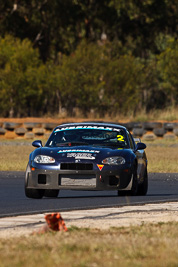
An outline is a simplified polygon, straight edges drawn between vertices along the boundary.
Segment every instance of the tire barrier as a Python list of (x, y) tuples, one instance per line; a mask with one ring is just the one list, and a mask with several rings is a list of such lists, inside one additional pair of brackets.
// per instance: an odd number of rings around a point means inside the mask
[(24, 125), (27, 129), (28, 130), (32, 130), (33, 128), (37, 128), (41, 127), (41, 123), (25, 122)]
[(15, 129), (15, 133), (20, 136), (23, 136), (27, 131), (27, 129), (23, 127), (20, 127)]
[(143, 124), (139, 122), (127, 122), (129, 123), (124, 123), (123, 126), (125, 126), (128, 130), (132, 130), (136, 128), (143, 128)]
[(43, 123), (42, 126), (44, 129), (51, 131), (59, 124), (55, 123)]
[(0, 127), (0, 135), (4, 135), (6, 133), (6, 129)]
[[(45, 122), (44, 119), (40, 122), (26, 122), (21, 119), (20, 122), (9, 122), (7, 118), (7, 121), (0, 121), (0, 138), (9, 139), (14, 139), (18, 138), (27, 139), (37, 139), (42, 138), (47, 139), (50, 135), (53, 129), (58, 125), (62, 123), (69, 123), (64, 119), (59, 121), (53, 122)], [(128, 130), (132, 133), (134, 137), (143, 138), (146, 140), (154, 140), (157, 138), (174, 139), (178, 138), (178, 122), (129, 122), (125, 123), (121, 122), (117, 122), (117, 124), (120, 124), (128, 128)], [(79, 122), (80, 120), (76, 121)], [(72, 121), (75, 122), (75, 120)], [(82, 118), (81, 121), (82, 123)]]
[(156, 135), (153, 133), (145, 133), (147, 134), (143, 135), (142, 139), (143, 137), (143, 141), (154, 141), (156, 139)]
[(144, 124), (143, 122), (143, 127), (145, 130), (152, 131), (153, 129), (160, 128), (162, 127), (162, 123), (158, 122), (145, 122)]
[(134, 137), (141, 137), (147, 132), (142, 128), (133, 128), (132, 132)]
[(164, 123), (163, 125), (164, 129), (169, 131), (173, 131), (173, 129), (178, 128), (178, 123)]
[(158, 137), (163, 137), (166, 132), (165, 128), (161, 127), (163, 128), (157, 128), (153, 129), (153, 133)]
[(43, 128), (33, 128), (33, 133), (38, 136), (43, 135), (44, 135), (45, 131), (45, 129)]
[(174, 129), (173, 132), (178, 138), (178, 127)]
[(26, 134), (25, 132), (24, 138), (27, 139), (34, 139), (35, 137), (34, 133), (32, 132), (27, 132)]
[(6, 122), (3, 124), (3, 128), (7, 129), (8, 130), (12, 130), (12, 131), (16, 128), (20, 126), (20, 123), (19, 123)]
[(166, 133), (163, 137), (164, 139), (169, 140), (175, 140), (176, 138), (175, 134), (171, 133)]

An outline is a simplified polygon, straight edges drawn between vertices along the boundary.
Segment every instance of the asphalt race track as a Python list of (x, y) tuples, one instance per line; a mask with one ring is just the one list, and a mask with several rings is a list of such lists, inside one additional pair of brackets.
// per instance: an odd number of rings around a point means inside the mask
[(122, 197), (118, 197), (116, 191), (74, 191), (66, 190), (60, 191), (58, 198), (44, 198), (39, 200), (26, 198), (24, 191), (24, 180), (25, 172), (4, 172), (0, 171), (0, 217), (4, 217), (8, 216), (30, 214), (50, 212), (59, 211), (57, 212), (78, 209), (89, 209), (103, 207), (115, 207), (127, 205), (134, 205), (138, 204), (166, 202), (174, 201), (178, 201), (178, 173), (168, 173), (170, 174), (162, 173), (149, 173), (149, 188), (147, 196)]

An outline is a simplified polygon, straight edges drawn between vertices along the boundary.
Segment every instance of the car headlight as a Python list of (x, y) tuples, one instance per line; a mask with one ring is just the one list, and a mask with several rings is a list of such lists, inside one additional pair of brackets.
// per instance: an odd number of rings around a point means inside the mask
[(124, 158), (119, 156), (120, 157), (116, 156), (113, 156), (115, 157), (109, 157), (103, 160), (102, 162), (103, 164), (114, 165), (118, 165), (125, 164), (125, 159)]
[(51, 157), (43, 155), (39, 155), (34, 158), (34, 162), (39, 163), (45, 164), (54, 163), (55, 161), (55, 159)]

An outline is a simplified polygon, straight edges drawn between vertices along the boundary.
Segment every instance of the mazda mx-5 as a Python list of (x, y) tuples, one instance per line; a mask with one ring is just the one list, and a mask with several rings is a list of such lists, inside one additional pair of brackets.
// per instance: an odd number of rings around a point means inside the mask
[(71, 190), (117, 190), (118, 195), (146, 195), (148, 187), (147, 162), (145, 151), (146, 145), (140, 142), (136, 143), (130, 132), (124, 127), (118, 124), (106, 123), (73, 123), (60, 125), (54, 129), (44, 147), (39, 139), (31, 143), (36, 149), (30, 154), (25, 177), (25, 195), (30, 198), (57, 197), (60, 190), (64, 189)]

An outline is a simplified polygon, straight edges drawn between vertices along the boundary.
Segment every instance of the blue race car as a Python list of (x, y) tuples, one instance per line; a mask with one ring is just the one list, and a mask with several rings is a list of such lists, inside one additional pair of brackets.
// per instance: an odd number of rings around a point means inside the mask
[(96, 123), (92, 122), (88, 123), (73, 123), (60, 125), (54, 129), (45, 146), (42, 146), (42, 142), (38, 139), (31, 144), (37, 148), (30, 154), (25, 177), (25, 195), (30, 198), (57, 197), (60, 189), (75, 190), (117, 190), (118, 195), (146, 195), (148, 187), (147, 162), (145, 151), (146, 145), (140, 142), (136, 144), (133, 137), (127, 129), (121, 125), (109, 123)]

